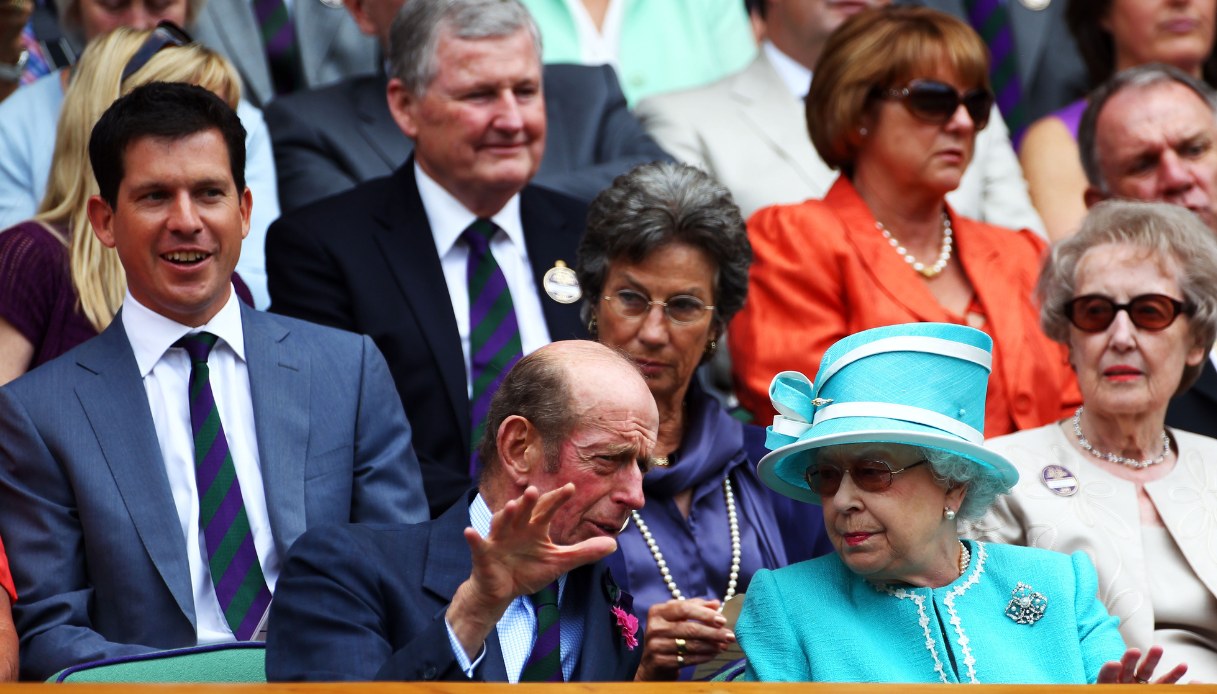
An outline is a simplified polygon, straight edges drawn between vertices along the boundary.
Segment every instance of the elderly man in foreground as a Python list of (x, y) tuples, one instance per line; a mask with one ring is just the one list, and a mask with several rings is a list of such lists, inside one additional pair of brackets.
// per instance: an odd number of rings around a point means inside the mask
[[(506, 377), (491, 403), (487, 433), (479, 452), (485, 462), (478, 489), (437, 519), (424, 524), (381, 527), (340, 526), (306, 534), (294, 547), (280, 582), (268, 639), (267, 672), (269, 680), (359, 680), (610, 681), (670, 676), (648, 658), (640, 658), (638, 624), (629, 595), (621, 590), (600, 560), (616, 550), (616, 539), (631, 512), (643, 506), (642, 476), (657, 437), (658, 413), (650, 392), (635, 366), (613, 350), (593, 342), (571, 341), (550, 344), (521, 360)], [(715, 610), (691, 602), (684, 616), (689, 632), (701, 640), (728, 642), (734, 639)]]

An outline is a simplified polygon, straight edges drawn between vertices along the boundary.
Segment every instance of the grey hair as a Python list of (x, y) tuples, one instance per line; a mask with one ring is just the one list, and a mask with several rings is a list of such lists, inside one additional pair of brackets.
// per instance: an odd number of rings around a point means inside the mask
[(1159, 85), (1177, 83), (1189, 88), (1201, 98), (1212, 112), (1217, 113), (1217, 93), (1204, 82), (1172, 66), (1158, 63), (1151, 63), (1130, 68), (1117, 73), (1093, 91), (1088, 98), (1088, 105), (1080, 122), (1077, 137), (1082, 166), (1090, 185), (1105, 195), (1110, 193), (1108, 182), (1104, 179), (1099, 163), (1099, 155), (1097, 143), (1097, 121), (1102, 110), (1110, 99), (1125, 89), (1145, 89)]
[(541, 59), (542, 47), (540, 32), (528, 10), (517, 0), (408, 0), (398, 12), (390, 28), (389, 45), (389, 61), (392, 75), (402, 82), (407, 91), (416, 96), (422, 96), (437, 74), (439, 67), (436, 55), (440, 37), (446, 32), (459, 39), (470, 40), (505, 37), (526, 29), (531, 36), (538, 61)]
[(977, 519), (983, 516), (999, 495), (1009, 494), (1010, 488), (992, 468), (980, 464), (964, 456), (942, 449), (930, 447), (915, 447), (930, 466), (936, 481), (949, 487), (966, 486), (966, 491), (963, 501), (956, 514), (962, 519)]
[[(1217, 334), (1217, 244), (1212, 231), (1193, 213), (1185, 208), (1167, 203), (1118, 200), (1108, 200), (1093, 206), (1076, 234), (1054, 245), (1040, 274), (1036, 290), (1041, 306), (1041, 326), (1050, 339), (1068, 346), (1070, 338), (1070, 322), (1065, 313), (1065, 304), (1074, 297), (1077, 266), (1088, 251), (1102, 244), (1124, 244), (1144, 249), (1147, 261), (1160, 263), (1174, 261), (1179, 267), (1177, 281), (1185, 303), (1190, 309), (1190, 333), (1196, 344), (1209, 351)], [(1203, 367), (1203, 363), (1185, 367), (1178, 392), (1185, 390), (1193, 384)]]
[(589, 209), (586, 229), (577, 254), (576, 271), (585, 301), (582, 311), (585, 320), (589, 319), (594, 305), (603, 292), (610, 264), (615, 261), (641, 262), (649, 254), (670, 243), (684, 243), (705, 252), (717, 268), (713, 289), (716, 320), (720, 331), (743, 306), (747, 295), (748, 275), (752, 254), (741, 212), (727, 189), (702, 170), (685, 164), (665, 162), (653, 162), (640, 165), (620, 176), (594, 199)]

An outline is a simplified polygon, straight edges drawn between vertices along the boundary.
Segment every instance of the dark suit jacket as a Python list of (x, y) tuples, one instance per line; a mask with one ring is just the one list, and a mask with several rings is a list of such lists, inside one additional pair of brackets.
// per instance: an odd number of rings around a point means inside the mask
[[(1090, 87), (1088, 75), (1064, 19), (1066, 0), (1053, 0), (1040, 10), (1029, 9), (1021, 0), (1010, 0), (1004, 3), (1008, 11), (1018, 59), (1019, 76), (1029, 123), (1083, 97)], [(902, 4), (920, 4), (951, 14), (969, 22), (964, 0), (901, 0)]]
[[(439, 257), (415, 181), (412, 157), (390, 177), (374, 179), (338, 196), (283, 216), (268, 231), (267, 266), (273, 311), (371, 336), (384, 354), (414, 432), (414, 441), (433, 518), (459, 498), (473, 484), (468, 474), (471, 428), (464, 356)], [(572, 267), (586, 217), (586, 207), (579, 201), (529, 185), (521, 194), (521, 213), (527, 249), (538, 289), (544, 273), (560, 259)], [(554, 341), (586, 336), (576, 304), (562, 305), (542, 294), (541, 300), (550, 336)]]
[[(67, 666), (97, 659), (196, 644), (196, 621), (186, 549), (142, 380), (120, 316), (101, 335), (0, 389), (0, 532), (7, 547), (20, 599), (13, 611), (21, 640), (21, 678), (41, 680)], [(388, 384), (385, 362), (369, 339), (242, 307), (244, 338), (260, 462), (271, 529), (280, 559), (306, 528), (326, 523), (369, 522), (418, 522), (426, 515), (416, 459), (410, 448), (410, 429)]]
[[(307, 532), (292, 549), (278, 584), (267, 644), (267, 676), (270, 681), (425, 680), (467, 680), (451, 648), (443, 616), (458, 586), (469, 577), (473, 565), (463, 531), (469, 524), (469, 500), (456, 503), (437, 520), (410, 526), (336, 526)], [(612, 580), (600, 561), (569, 573), (561, 607), (563, 614), (584, 614), (584, 631), (580, 657), (571, 681), (616, 681), (632, 679), (641, 657), (641, 646), (629, 651), (611, 614), (607, 585)], [(507, 676), (496, 629), (486, 638), (484, 658), (475, 671), (475, 680), (506, 682)]]
[(1217, 372), (1211, 360), (1206, 357), (1202, 371), (1196, 383), (1189, 389), (1172, 400), (1167, 411), (1166, 424), (1171, 427), (1217, 438)]
[[(393, 172), (412, 152), (412, 142), (402, 133), (389, 112), (386, 97), (387, 78), (382, 75), (356, 77), (328, 87), (288, 95), (269, 105), (264, 114), (271, 134), (278, 175), (280, 204), (285, 212), (348, 189), (358, 183)], [(634, 165), (655, 160), (671, 161), (630, 112), (614, 72), (611, 67), (557, 64), (543, 66), (547, 121), (546, 149), (535, 183), (587, 201)]]

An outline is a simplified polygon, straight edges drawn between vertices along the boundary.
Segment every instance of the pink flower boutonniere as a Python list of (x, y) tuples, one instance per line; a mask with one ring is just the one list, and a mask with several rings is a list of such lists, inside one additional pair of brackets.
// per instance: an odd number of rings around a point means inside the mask
[(622, 635), (629, 650), (635, 649), (638, 644), (637, 633), (639, 626), (638, 618), (632, 614), (627, 612), (619, 606), (613, 605), (610, 609), (615, 618), (617, 626), (620, 630)]

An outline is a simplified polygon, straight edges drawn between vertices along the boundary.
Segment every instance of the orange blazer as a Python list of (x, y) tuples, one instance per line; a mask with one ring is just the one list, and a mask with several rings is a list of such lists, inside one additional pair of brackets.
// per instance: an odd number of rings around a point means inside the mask
[[(746, 305), (731, 323), (729, 340), (738, 397), (761, 425), (768, 424), (774, 414), (767, 392), (771, 380), (781, 370), (798, 370), (813, 378), (826, 349), (840, 339), (861, 330), (905, 322), (963, 322), (938, 304), (923, 279), (898, 255), (876, 228), (874, 217), (851, 183), (841, 176), (823, 199), (759, 210), (747, 223), (754, 256)], [(982, 328), (994, 340), (994, 360), (986, 405), (985, 437), (1041, 426), (1070, 414), (1082, 401), (1064, 348), (1042, 334), (1033, 293), (1046, 244), (1029, 230), (1014, 231), (961, 217), (950, 211), (956, 255), (987, 319)]]

